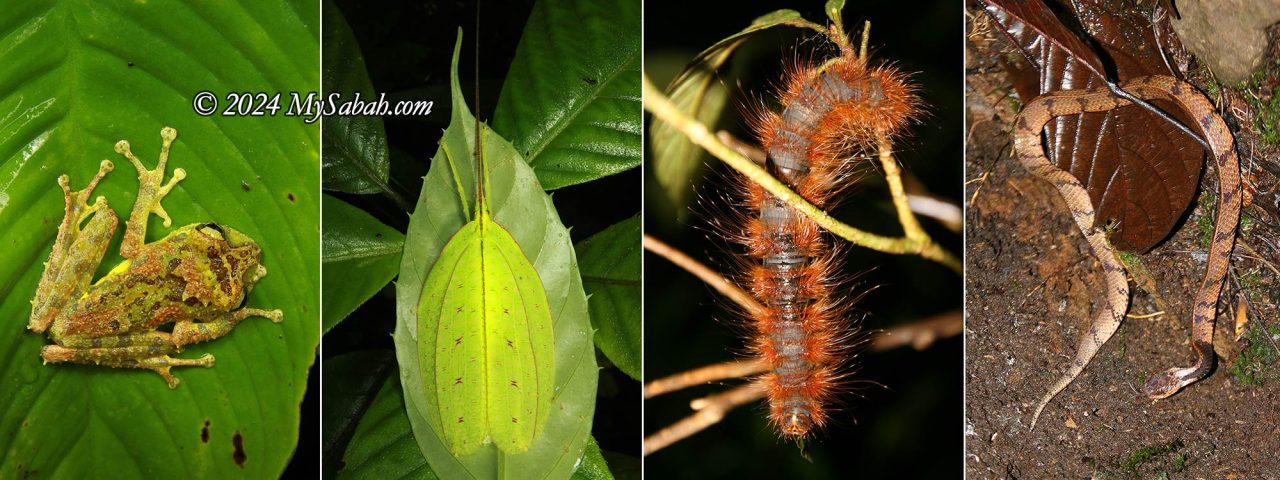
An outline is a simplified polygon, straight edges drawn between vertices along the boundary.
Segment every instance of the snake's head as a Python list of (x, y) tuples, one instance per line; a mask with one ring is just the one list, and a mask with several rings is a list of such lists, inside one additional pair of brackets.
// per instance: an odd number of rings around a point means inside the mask
[(1177, 392), (1186, 386), (1196, 381), (1200, 378), (1195, 375), (1197, 368), (1193, 367), (1187, 368), (1172, 368), (1161, 374), (1154, 377), (1147, 381), (1143, 389), (1143, 393), (1149, 398), (1153, 400), (1159, 400), (1170, 396)]

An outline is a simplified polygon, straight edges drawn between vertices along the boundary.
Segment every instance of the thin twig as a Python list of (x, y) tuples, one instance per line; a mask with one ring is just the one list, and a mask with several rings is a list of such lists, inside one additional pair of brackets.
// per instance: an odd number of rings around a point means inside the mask
[(884, 351), (903, 346), (910, 345), (918, 351), (926, 349), (939, 339), (947, 338), (958, 335), (963, 331), (964, 324), (962, 311), (953, 311), (895, 327), (885, 330), (876, 336), (870, 347), (871, 351)]
[(963, 212), (961, 208), (954, 204), (925, 195), (907, 194), (907, 200), (911, 211), (921, 216), (932, 218), (949, 230), (956, 233), (960, 233), (963, 227)]
[(715, 394), (693, 402), (702, 408), (693, 414), (649, 436), (644, 439), (642, 456), (646, 456), (694, 434), (720, 421), (728, 411), (740, 405), (752, 402), (764, 397), (765, 393), (761, 385), (753, 382), (722, 393)]
[[(764, 390), (757, 380), (728, 391), (693, 400), (690, 405), (696, 412), (644, 439), (643, 452), (646, 456), (690, 436), (722, 420), (727, 412), (735, 407), (764, 397)], [(950, 337), (960, 334), (963, 329), (963, 316), (961, 312), (951, 312), (889, 329), (878, 334), (869, 348), (874, 351), (883, 351), (911, 344), (918, 350), (922, 350), (933, 344), (937, 339)], [(705, 366), (652, 381), (645, 385), (643, 398), (648, 399), (694, 386), (725, 379), (750, 377), (765, 371), (767, 367), (757, 359), (745, 359)]]
[(652, 381), (646, 384), (643, 391), (644, 398), (648, 399), (668, 393), (681, 390), (689, 387), (725, 379), (742, 378), (764, 372), (768, 368), (763, 362), (757, 359), (742, 359), (728, 362), (710, 365), (679, 373)]
[(934, 242), (926, 235), (922, 238), (905, 237), (897, 238), (878, 235), (855, 228), (838, 221), (797, 194), (762, 168), (723, 144), (703, 125), (682, 112), (645, 76), (643, 82), (644, 107), (660, 120), (673, 126), (692, 142), (700, 146), (761, 187), (780, 200), (804, 214), (826, 230), (857, 245), (891, 254), (914, 254), (948, 267), (958, 273), (963, 270), (959, 259)]
[(697, 277), (751, 313), (762, 311), (764, 307), (757, 300), (720, 274), (693, 258), (648, 234), (644, 234), (642, 244), (644, 249), (663, 257)]

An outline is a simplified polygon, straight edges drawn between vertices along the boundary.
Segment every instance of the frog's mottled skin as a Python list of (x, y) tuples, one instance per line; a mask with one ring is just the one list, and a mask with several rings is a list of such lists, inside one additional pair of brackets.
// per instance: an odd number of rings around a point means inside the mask
[[(170, 148), (178, 132), (168, 126), (161, 131), (163, 143), (157, 168), (148, 171), (132, 153), (127, 141), (119, 141), (114, 149), (128, 159), (139, 172), (139, 192), (128, 221), (119, 253), (126, 259), (97, 282), (90, 284), (117, 226), (117, 217), (100, 195), (91, 206), (87, 201), (96, 185), (114, 166), (104, 159), (98, 172), (85, 189), (71, 192), (66, 174), (58, 178), (66, 203), (65, 215), (35, 295), (28, 328), (38, 333), (48, 332), (55, 344), (45, 346), (40, 354), (46, 363), (66, 362), (153, 370), (163, 377), (171, 389), (180, 382), (169, 373), (172, 366), (214, 366), (214, 356), (206, 354), (195, 360), (169, 357), (189, 344), (211, 340), (227, 334), (244, 318), (260, 315), (278, 323), (284, 319), (280, 310), (267, 311), (243, 306), (245, 298), (255, 283), (267, 273), (259, 261), (261, 249), (252, 239), (230, 228), (211, 223), (187, 225), (152, 243), (144, 243), (147, 219), (153, 213), (161, 217), (166, 227), (172, 222), (159, 202), (186, 173), (176, 168), (170, 181), (161, 185)], [(165, 324), (173, 324), (171, 333), (157, 330)]]

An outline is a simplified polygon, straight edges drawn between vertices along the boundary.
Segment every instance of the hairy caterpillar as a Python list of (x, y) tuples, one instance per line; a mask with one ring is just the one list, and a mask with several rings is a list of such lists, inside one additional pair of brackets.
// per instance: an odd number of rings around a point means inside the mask
[[(771, 423), (786, 438), (802, 439), (825, 424), (842, 376), (842, 365), (856, 328), (846, 315), (849, 307), (840, 294), (839, 250), (810, 218), (785, 204), (758, 185), (740, 177), (736, 181), (744, 206), (735, 227), (725, 228), (727, 236), (745, 247), (749, 260), (744, 261), (740, 281), (765, 308), (751, 314), (749, 349), (768, 366), (760, 380), (767, 393)], [(777, 98), (780, 109), (760, 108), (754, 116), (751, 126), (766, 154), (765, 165), (769, 172), (814, 205), (826, 210), (880, 141), (894, 137), (920, 114), (919, 101), (906, 77), (890, 67), (869, 65), (845, 47), (841, 56), (816, 64), (798, 62), (787, 70)]]

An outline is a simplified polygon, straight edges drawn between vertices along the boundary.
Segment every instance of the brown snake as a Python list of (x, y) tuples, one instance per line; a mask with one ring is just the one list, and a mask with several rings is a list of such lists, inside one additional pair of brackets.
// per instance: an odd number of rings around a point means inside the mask
[[(1114, 96), (1106, 89), (1052, 92), (1038, 97), (1025, 106), (1015, 122), (1015, 146), (1019, 159), (1026, 169), (1055, 186), (1065, 201), (1079, 229), (1085, 236), (1095, 256), (1103, 266), (1106, 288), (1106, 306), (1079, 341), (1076, 354), (1067, 372), (1056, 381), (1038, 403), (1031, 422), (1032, 429), (1046, 405), (1079, 375), (1105, 342), (1115, 333), (1128, 307), (1129, 291), (1124, 268), (1100, 227), (1095, 227), (1095, 211), (1087, 191), (1073, 175), (1060, 169), (1045, 157), (1041, 135), (1043, 128), (1053, 117), (1088, 112), (1102, 112), (1130, 105), (1129, 101)], [(1147, 76), (1124, 82), (1121, 88), (1142, 99), (1163, 99), (1175, 102), (1191, 116), (1212, 148), (1219, 188), (1218, 205), (1206, 271), (1194, 300), (1192, 329), (1190, 345), (1197, 362), (1191, 367), (1170, 369), (1150, 379), (1142, 391), (1151, 399), (1165, 398), (1206, 376), (1214, 364), (1212, 341), (1217, 303), (1228, 268), (1241, 206), (1242, 189), (1238, 162), (1231, 133), (1208, 99), (1191, 85), (1169, 76)]]

